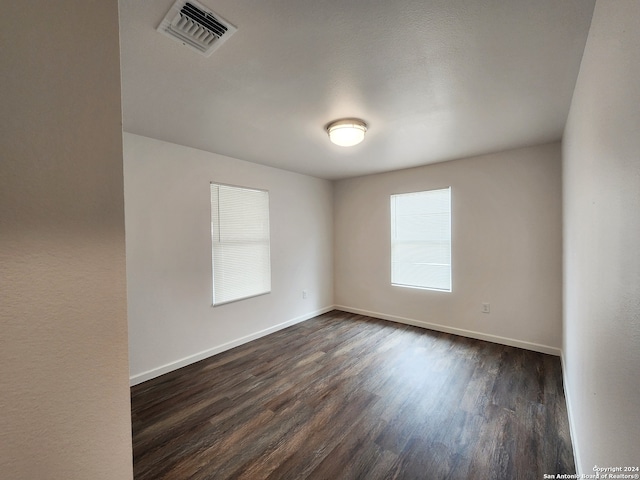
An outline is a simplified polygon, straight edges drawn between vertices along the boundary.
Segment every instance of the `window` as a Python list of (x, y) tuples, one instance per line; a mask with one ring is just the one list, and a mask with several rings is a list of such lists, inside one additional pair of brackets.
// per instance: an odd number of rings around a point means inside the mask
[(391, 285), (445, 291), (451, 291), (451, 187), (443, 189), (403, 194), (391, 195)]
[(268, 191), (211, 183), (211, 224), (212, 246), (213, 288), (213, 305), (218, 305), (267, 293), (271, 291), (270, 256), (269, 202)]

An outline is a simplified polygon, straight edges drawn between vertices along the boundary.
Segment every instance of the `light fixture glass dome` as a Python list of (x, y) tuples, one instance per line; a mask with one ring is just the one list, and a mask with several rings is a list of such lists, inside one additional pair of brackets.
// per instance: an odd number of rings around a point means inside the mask
[(330, 123), (327, 127), (327, 131), (331, 142), (337, 145), (346, 147), (355, 145), (361, 142), (364, 138), (367, 128), (366, 124), (362, 120), (356, 119), (342, 119)]

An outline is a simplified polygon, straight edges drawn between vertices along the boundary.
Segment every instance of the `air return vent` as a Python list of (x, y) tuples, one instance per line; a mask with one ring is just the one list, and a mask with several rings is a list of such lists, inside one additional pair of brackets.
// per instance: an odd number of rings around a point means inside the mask
[(158, 31), (178, 41), (205, 56), (209, 56), (238, 29), (215, 13), (209, 10), (201, 4), (194, 0), (177, 0), (158, 27)]

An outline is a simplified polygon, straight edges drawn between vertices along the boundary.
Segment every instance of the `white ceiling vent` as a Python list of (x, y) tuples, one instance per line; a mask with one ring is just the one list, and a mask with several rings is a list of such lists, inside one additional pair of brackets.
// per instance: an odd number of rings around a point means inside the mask
[(231, 36), (238, 29), (217, 14), (211, 11), (195, 0), (177, 0), (158, 27), (158, 31), (180, 42), (207, 57)]

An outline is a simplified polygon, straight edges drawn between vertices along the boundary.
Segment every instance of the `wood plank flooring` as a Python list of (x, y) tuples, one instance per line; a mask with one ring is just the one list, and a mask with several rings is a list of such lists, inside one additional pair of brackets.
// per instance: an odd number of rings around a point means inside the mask
[(552, 356), (360, 316), (334, 311), (136, 386), (131, 389), (135, 479), (383, 479), (542, 479), (544, 474), (575, 473), (559, 359)]

